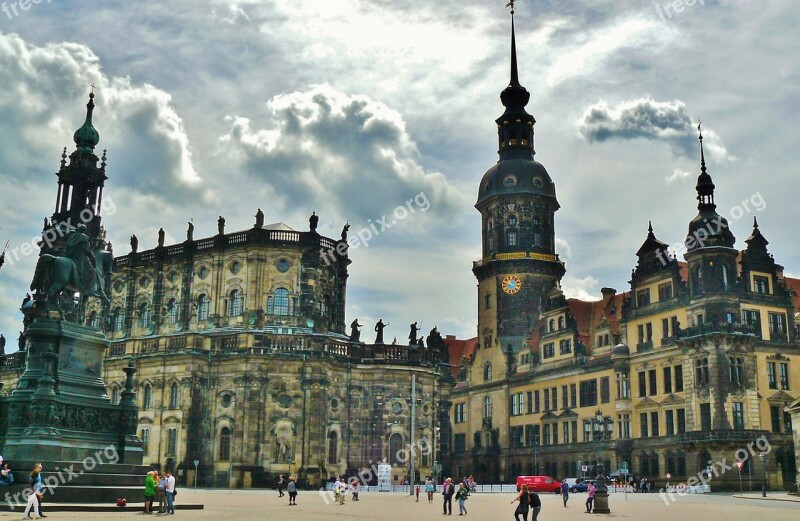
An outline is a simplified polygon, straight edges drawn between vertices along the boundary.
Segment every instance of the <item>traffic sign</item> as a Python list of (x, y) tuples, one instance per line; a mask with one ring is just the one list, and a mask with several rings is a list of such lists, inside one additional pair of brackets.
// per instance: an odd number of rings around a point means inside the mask
[(587, 472), (588, 471), (588, 467), (587, 465), (583, 465), (581, 468), (581, 469), (583, 472)]
[(744, 465), (744, 461), (736, 461), (735, 463), (739, 471), (741, 471)]

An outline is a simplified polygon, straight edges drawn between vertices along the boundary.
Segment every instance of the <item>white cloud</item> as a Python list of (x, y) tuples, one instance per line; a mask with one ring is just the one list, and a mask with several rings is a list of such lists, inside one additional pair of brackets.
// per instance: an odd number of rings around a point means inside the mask
[(591, 276), (580, 278), (570, 276), (566, 276), (562, 278), (561, 286), (566, 298), (574, 298), (586, 301), (595, 301), (601, 299), (596, 293), (598, 290), (598, 281)]
[(667, 184), (685, 179), (692, 176), (692, 172), (687, 171), (679, 168), (675, 168), (672, 174), (666, 177)]

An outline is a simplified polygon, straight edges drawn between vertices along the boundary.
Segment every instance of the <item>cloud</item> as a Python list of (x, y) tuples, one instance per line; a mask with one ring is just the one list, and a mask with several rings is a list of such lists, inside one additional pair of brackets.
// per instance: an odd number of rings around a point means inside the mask
[(305, 201), (305, 205), (356, 225), (391, 213), (423, 193), (431, 205), (428, 212), (417, 214), (415, 230), (422, 231), (431, 218), (439, 221), (464, 214), (469, 206), (468, 196), (454, 188), (441, 172), (428, 172), (419, 162), (419, 154), (400, 114), (385, 105), (366, 96), (345, 94), (327, 85), (319, 85), (305, 91), (298, 91), (273, 97), (266, 103), (273, 117), (273, 126), (257, 130), (249, 118), (241, 116), (229, 116), (230, 131), (219, 139), (219, 152), (255, 179), (272, 186), (276, 198), (284, 201)]
[(667, 183), (671, 183), (685, 179), (692, 176), (692, 172), (684, 170), (679, 168), (675, 168), (672, 174), (666, 177)]
[[(669, 145), (676, 156), (697, 159), (699, 151), (697, 136), (697, 122), (689, 115), (685, 103), (679, 100), (667, 101), (657, 101), (653, 99), (642, 98), (619, 103), (616, 107), (610, 107), (607, 102), (602, 100), (586, 109), (579, 123), (579, 131), (589, 143), (616, 140), (644, 139), (663, 142)], [(734, 161), (736, 158), (728, 152), (718, 135), (712, 130), (703, 128), (704, 142), (707, 159), (720, 163)]]
[(564, 293), (567, 298), (574, 298), (586, 301), (595, 301), (600, 299), (600, 297), (592, 293), (597, 291), (598, 281), (590, 275), (583, 278), (578, 278), (570, 276), (565, 276), (561, 282), (561, 286)]

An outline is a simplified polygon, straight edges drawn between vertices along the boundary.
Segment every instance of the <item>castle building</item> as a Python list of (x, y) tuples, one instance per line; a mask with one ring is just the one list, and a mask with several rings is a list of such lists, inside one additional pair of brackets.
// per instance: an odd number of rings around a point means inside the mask
[[(392, 464), (392, 482), (408, 479), (412, 466), (417, 477), (434, 474), (442, 460), (437, 451), (439, 431), (448, 440), (448, 404), (442, 397), (451, 377), (440, 370), (444, 347), (437, 331), (427, 338), (429, 344), (397, 345), (361, 340), (357, 320), (352, 324), (350, 334), (345, 334), (345, 307), (348, 272), (347, 227), (336, 240), (316, 232), (319, 216), (311, 214), (308, 231), (297, 231), (282, 223), (266, 225), (259, 209), (253, 228), (228, 233), (220, 215), (217, 236), (195, 239), (190, 221), (185, 242), (166, 246), (164, 229), (158, 231), (158, 247), (139, 252), (137, 236), (131, 236), (131, 252), (113, 259), (113, 269), (104, 287), (108, 302), (95, 297), (82, 309), (65, 308), (65, 313), (79, 313), (78, 320), (99, 331), (111, 342), (102, 369), (110, 401), (117, 405), (125, 393), (126, 369), (132, 360), (136, 370), (137, 429), (145, 465), (175, 469), (182, 483), (233, 487), (274, 486), (279, 474), (297, 476), (301, 487), (318, 487), (333, 477), (359, 475), (374, 484), (378, 462)], [(53, 254), (62, 254), (64, 240), (45, 241), (67, 222), (78, 222), (85, 208), (88, 235), (97, 249), (96, 258), (112, 260), (99, 217), (106, 172), (106, 153), (99, 169), (93, 151), (100, 137), (92, 124), (93, 98), (84, 124), (75, 134), (76, 151), (68, 165), (62, 154), (56, 210), (43, 229), (43, 247)], [(13, 389), (25, 365), (25, 350), (6, 357), (0, 377), (6, 390)], [(27, 318), (37, 297), (22, 304)]]
[[(800, 280), (787, 278), (766, 247), (768, 243), (755, 220), (744, 250), (738, 250), (728, 222), (716, 212), (714, 184), (706, 166), (700, 134), (700, 173), (696, 185), (698, 213), (689, 223), (684, 261), (677, 260), (649, 226), (626, 292), (603, 287), (601, 301), (591, 302), (565, 298), (559, 284), (566, 270), (555, 252), (554, 213), (559, 208), (554, 183), (543, 166), (533, 159), (533, 118), (524, 109), (530, 94), (519, 84), (512, 16), (510, 85), (500, 94), (505, 111), (498, 120), (499, 160), (481, 179), (476, 207), (482, 216), (483, 257), (472, 265), (478, 284), (478, 336), (472, 340), (450, 342), (450, 357), (457, 383), (451, 394), (452, 466), (455, 476), (474, 474), (477, 481), (514, 483), (517, 475), (542, 474), (558, 478), (589, 475), (602, 468), (607, 475), (628, 474), (661, 484), (683, 482), (712, 468), (712, 488), (738, 488), (739, 471), (746, 486), (754, 486), (765, 469), (772, 488), (790, 487), (797, 479), (790, 404), (800, 395), (800, 341), (795, 323)], [(731, 466), (735, 455), (742, 460), (742, 469), (722, 472), (715, 465), (725, 457)]]

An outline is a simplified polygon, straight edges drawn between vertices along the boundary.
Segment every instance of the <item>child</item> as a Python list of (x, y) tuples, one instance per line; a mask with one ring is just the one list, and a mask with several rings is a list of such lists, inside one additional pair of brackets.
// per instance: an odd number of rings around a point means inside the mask
[(416, 502), (420, 501), (419, 500), (420, 490), (420, 485), (418, 484), (417, 483), (415, 491), (416, 495)]

